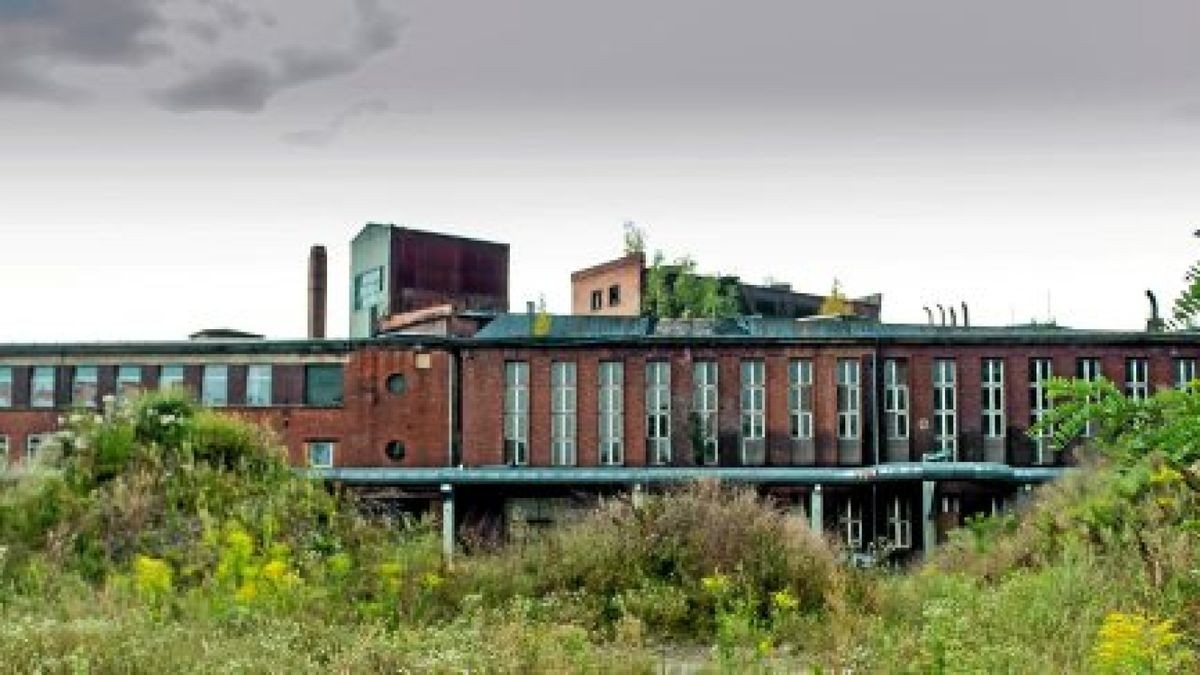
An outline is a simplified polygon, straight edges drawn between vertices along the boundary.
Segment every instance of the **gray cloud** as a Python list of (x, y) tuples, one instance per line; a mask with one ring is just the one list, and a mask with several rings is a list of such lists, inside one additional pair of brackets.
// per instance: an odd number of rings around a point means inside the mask
[(160, 4), (155, 0), (4, 0), (0, 5), (0, 95), (37, 98), (60, 101), (79, 100), (79, 93), (52, 78), (50, 73), (55, 67), (66, 64), (113, 65), (137, 65), (169, 53), (169, 47), (156, 36), (163, 23)]
[(381, 114), (389, 111), (391, 106), (387, 101), (380, 99), (369, 99), (358, 103), (339, 113), (323, 127), (286, 133), (281, 137), (283, 141), (295, 145), (309, 147), (323, 147), (332, 142), (343, 130), (348, 124), (357, 118), (375, 114)]
[[(369, 59), (396, 46), (403, 23), (397, 16), (385, 10), (378, 0), (355, 0), (358, 24), (352, 45), (343, 49), (318, 49), (291, 47), (278, 50), (272, 62), (223, 62), (156, 93), (151, 97), (169, 110), (181, 112), (222, 110), (245, 113), (260, 112), (273, 96), (284, 90), (317, 81), (339, 77), (356, 71)], [(215, 6), (222, 6), (217, 0), (207, 0)]]
[(274, 91), (275, 85), (273, 75), (259, 64), (243, 60), (231, 60), (219, 64), (188, 80), (154, 94), (154, 99), (167, 109), (175, 112), (194, 111), (213, 111), (222, 110), (246, 113), (260, 112)]

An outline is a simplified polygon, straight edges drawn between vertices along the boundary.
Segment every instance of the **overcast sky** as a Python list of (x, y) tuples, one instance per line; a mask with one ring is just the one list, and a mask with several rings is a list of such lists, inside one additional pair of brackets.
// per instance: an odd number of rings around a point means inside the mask
[(1047, 319), (1078, 327), (1137, 328), (1147, 315), (1143, 289), (1155, 288), (1167, 306), (1200, 254), (1200, 89), (1200, 4), (1193, 0), (905, 0), (654, 0), (465, 2), (446, 0), (0, 0), (0, 341), (174, 339), (204, 327), (230, 326), (286, 338), (304, 334), (306, 249), (319, 242), (331, 249), (331, 331), (346, 334), (348, 241), (366, 221), (392, 222), (511, 243), (513, 307), (544, 294), (552, 310), (569, 311), (569, 272), (620, 253), (621, 222), (634, 219), (648, 230), (650, 247), (694, 255), (706, 270), (790, 281), (801, 289), (825, 293), (836, 276), (851, 294), (884, 293), (885, 321), (924, 321), (923, 304), (969, 301), (975, 324)]

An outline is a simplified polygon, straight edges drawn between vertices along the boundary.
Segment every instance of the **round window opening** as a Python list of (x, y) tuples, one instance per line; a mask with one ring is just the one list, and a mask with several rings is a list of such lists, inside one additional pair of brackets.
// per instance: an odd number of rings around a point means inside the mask
[(406, 449), (403, 443), (399, 441), (390, 441), (385, 448), (385, 454), (391, 461), (400, 462), (404, 460), (406, 452)]
[(394, 395), (399, 395), (405, 393), (407, 385), (404, 375), (400, 374), (393, 374), (388, 377), (386, 381), (387, 390)]

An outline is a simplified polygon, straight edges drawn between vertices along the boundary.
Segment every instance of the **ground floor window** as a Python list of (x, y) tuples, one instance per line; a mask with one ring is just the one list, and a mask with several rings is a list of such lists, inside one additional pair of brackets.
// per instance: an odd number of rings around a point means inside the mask
[(306, 445), (306, 452), (310, 468), (332, 468), (334, 464), (334, 460), (336, 445), (333, 441), (322, 440), (320, 441), (309, 441)]

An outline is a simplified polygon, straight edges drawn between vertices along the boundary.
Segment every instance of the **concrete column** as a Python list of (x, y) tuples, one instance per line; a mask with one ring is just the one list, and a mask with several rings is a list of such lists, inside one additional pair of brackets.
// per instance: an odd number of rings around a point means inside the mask
[(922, 514), (923, 536), (923, 553), (927, 556), (932, 552), (936, 544), (937, 531), (934, 508), (934, 500), (936, 489), (936, 481), (922, 481)]
[(810, 505), (809, 510), (810, 526), (813, 531), (819, 533), (823, 533), (823, 492), (821, 484), (816, 484), (810, 494)]
[(455, 540), (456, 536), (455, 517), (454, 489), (451, 484), (443, 484), (441, 488), (442, 502), (442, 522), (443, 554), (446, 564), (452, 564), (455, 550)]

